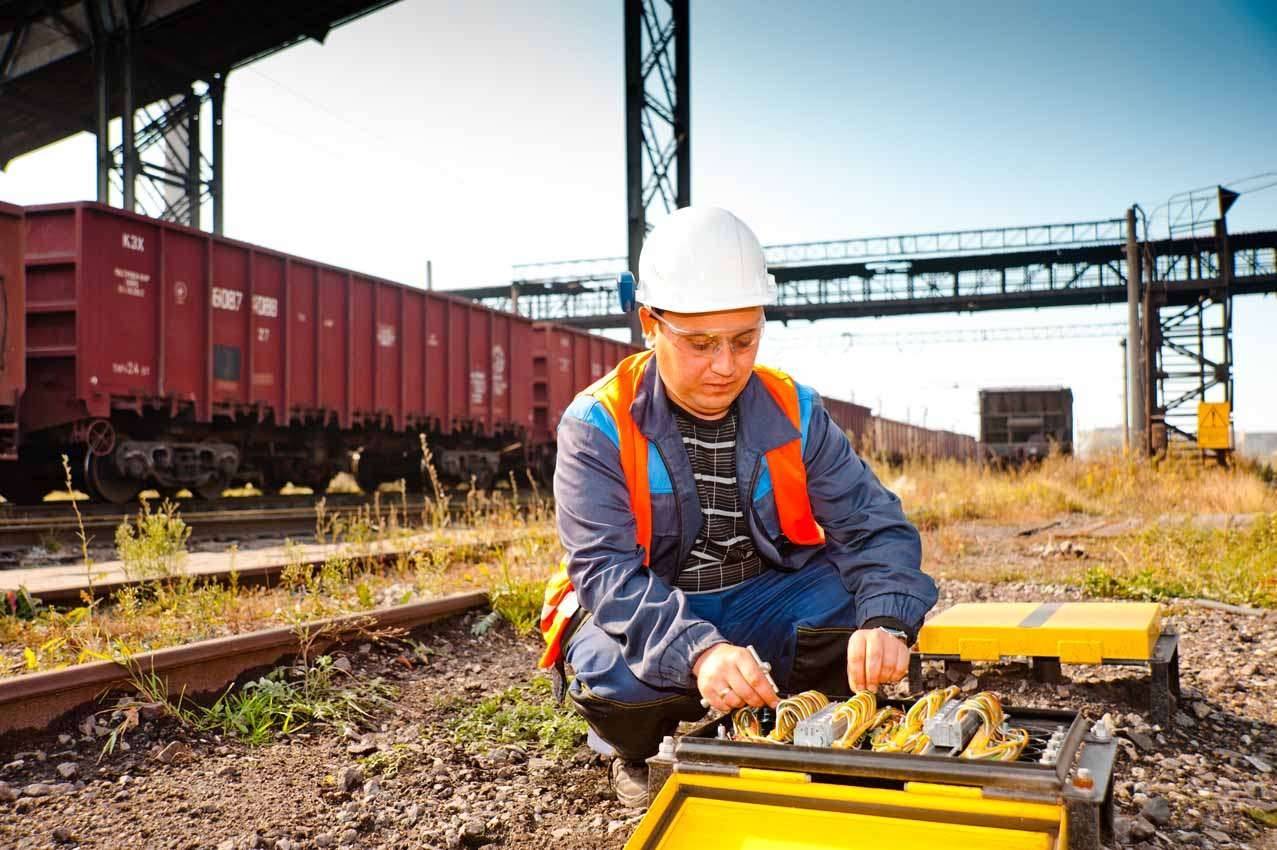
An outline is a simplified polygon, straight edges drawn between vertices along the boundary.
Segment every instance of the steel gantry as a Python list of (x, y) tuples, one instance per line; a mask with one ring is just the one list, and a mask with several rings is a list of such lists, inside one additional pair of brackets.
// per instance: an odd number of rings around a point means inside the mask
[[(625, 0), (624, 15), (628, 267), (638, 273), (642, 243), (658, 217), (691, 204), (690, 58), (689, 0)], [(640, 338), (636, 317), (630, 317), (631, 337), (636, 343)]]
[[(1153, 240), (1133, 238), (1136, 272), (1133, 289), (1128, 288), (1128, 233), (1139, 235), (1122, 219), (999, 229), (983, 229), (769, 246), (764, 249), (778, 284), (777, 303), (767, 308), (768, 319), (783, 321), (1129, 303), (1135, 297), (1134, 354), (1129, 372), (1133, 407), (1133, 445), (1151, 452), (1195, 442), (1198, 402), (1233, 401), (1231, 323), (1233, 296), (1277, 292), (1277, 231), (1229, 234), (1222, 213), (1219, 218), (1171, 228), (1171, 238)], [(624, 328), (629, 317), (621, 312), (615, 289), (616, 274), (628, 266), (624, 257), (517, 266), (512, 284), (454, 291), (499, 309), (588, 328)]]
[[(84, 130), (96, 136), (97, 200), (199, 228), (202, 205), (211, 205), (213, 231), (221, 233), (223, 220), (222, 106), (228, 72), (307, 38), (322, 42), (331, 29), (388, 5), (395, 0), (117, 0), (0, 0), (0, 116), (0, 169), (13, 158)], [(111, 144), (111, 125), (118, 118), (118, 142)]]

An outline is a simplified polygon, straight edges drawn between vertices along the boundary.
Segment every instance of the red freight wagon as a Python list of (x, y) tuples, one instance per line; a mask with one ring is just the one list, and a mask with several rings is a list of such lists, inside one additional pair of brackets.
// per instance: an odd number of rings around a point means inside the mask
[(93, 495), (114, 501), (130, 498), (144, 485), (214, 494), (234, 478), (273, 488), (288, 481), (317, 487), (357, 455), (360, 484), (420, 475), (420, 434), (425, 433), (445, 474), (489, 480), (514, 458), (532, 421), (530, 350), (534, 327), (527, 319), (490, 310), (461, 298), (413, 288), (93, 204), (68, 204), (26, 209), (28, 389), (19, 408), (29, 485), (8, 487), (19, 497), (50, 483), (47, 460), (70, 448)]
[(22, 208), (0, 203), (0, 471), (4, 471), (3, 462), (17, 461), (17, 404), (25, 383), (25, 293), (23, 251), (24, 230)]
[(870, 408), (850, 402), (822, 396), (822, 403), (833, 421), (848, 437), (857, 450), (863, 448), (865, 435), (871, 418), (871, 412)]
[[(564, 411), (579, 392), (612, 369), (621, 359), (640, 350), (634, 346), (570, 327), (541, 322), (534, 325), (532, 352), (532, 399), (531, 442), (536, 446), (551, 447), (555, 440), (555, 430)], [(553, 452), (537, 457), (538, 468), (547, 480), (553, 464)]]

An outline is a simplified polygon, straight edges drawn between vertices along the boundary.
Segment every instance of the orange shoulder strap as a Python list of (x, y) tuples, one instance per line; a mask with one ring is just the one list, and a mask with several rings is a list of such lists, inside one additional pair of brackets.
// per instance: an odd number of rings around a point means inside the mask
[(609, 413), (617, 428), (620, 459), (629, 494), (636, 525), (636, 542), (644, 549), (644, 565), (650, 565), (652, 517), (648, 469), (648, 447), (646, 438), (640, 433), (630, 411), (652, 352), (648, 350), (627, 357), (621, 361), (613, 371), (584, 391), (597, 399)]
[[(766, 453), (766, 457), (782, 532), (793, 542), (800, 545), (817, 545), (825, 541), (824, 531), (814, 519), (807, 487), (807, 476), (802, 454), (802, 441), (800, 437)], [(801, 431), (801, 415), (799, 395), (795, 382), (785, 373), (771, 367), (756, 365), (755, 370), (766, 389), (794, 426)]]

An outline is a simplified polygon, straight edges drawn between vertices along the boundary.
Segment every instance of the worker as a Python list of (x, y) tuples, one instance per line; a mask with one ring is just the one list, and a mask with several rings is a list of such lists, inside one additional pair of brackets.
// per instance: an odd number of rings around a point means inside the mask
[(647, 804), (646, 760), (680, 722), (702, 718), (705, 704), (718, 711), (776, 705), (780, 694), (812, 688), (840, 695), (900, 680), (907, 672), (909, 648), (937, 595), (934, 582), (920, 570), (921, 537), (905, 517), (899, 499), (880, 484), (810, 388), (754, 362), (776, 288), (755, 233), (726, 209), (689, 207), (676, 211), (651, 233), (642, 250), (636, 298), (647, 350), (629, 357), (575, 399), (559, 422), (554, 487), (558, 533), (567, 555), (548, 583), (541, 624), (547, 647), (540, 666), (574, 671), (568, 695), (589, 726), (589, 744), (611, 760), (610, 780), (619, 801), (636, 808)]

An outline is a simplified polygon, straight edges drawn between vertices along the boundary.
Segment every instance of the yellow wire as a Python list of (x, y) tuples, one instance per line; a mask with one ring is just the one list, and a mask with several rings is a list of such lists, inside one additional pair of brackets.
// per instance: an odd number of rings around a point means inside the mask
[(981, 724), (961, 754), (962, 758), (981, 760), (1014, 761), (1019, 757), (1029, 740), (1028, 732), (1020, 728), (1008, 728), (1005, 724), (1005, 715), (1000, 701), (996, 695), (990, 692), (981, 692), (962, 703), (954, 718), (959, 722), (969, 714), (976, 714)]
[(824, 694), (814, 690), (809, 690), (780, 702), (776, 710), (776, 725), (768, 737), (774, 742), (781, 743), (790, 742), (798, 722), (811, 716), (830, 702)]

